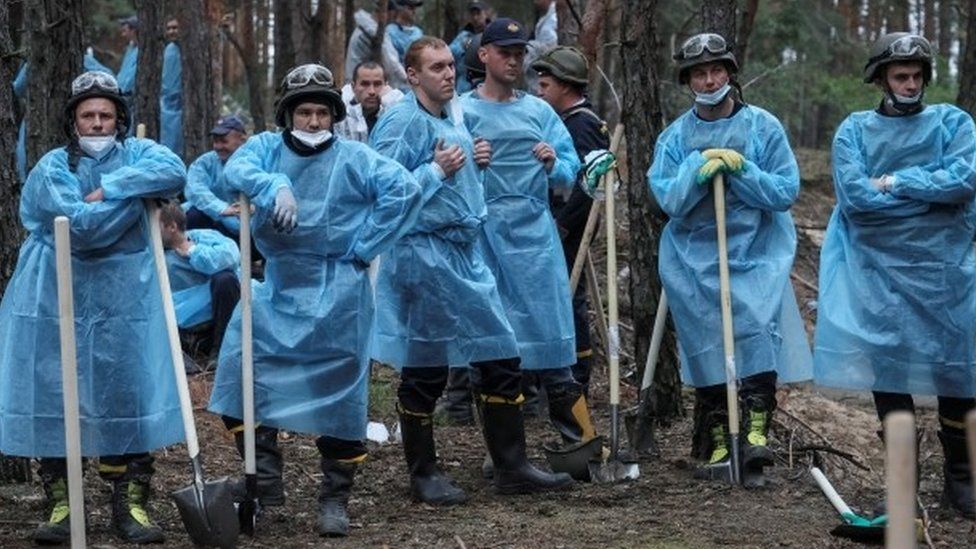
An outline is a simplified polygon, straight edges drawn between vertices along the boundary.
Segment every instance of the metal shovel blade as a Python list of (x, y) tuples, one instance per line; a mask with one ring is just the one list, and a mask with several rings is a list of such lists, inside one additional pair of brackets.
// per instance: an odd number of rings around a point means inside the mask
[(721, 481), (733, 484), (741, 484), (741, 472), (738, 437), (733, 435), (729, 441), (730, 455), (730, 459), (713, 464), (707, 464), (696, 470), (694, 474), (695, 478), (702, 480)]
[(639, 407), (635, 409), (626, 411), (624, 415), (624, 421), (630, 449), (635, 452), (640, 456), (656, 454), (658, 451), (654, 437), (654, 429), (653, 422), (646, 417), (642, 417), (641, 411)]
[(639, 476), (639, 467), (637, 462), (625, 462), (618, 459), (610, 459), (606, 461), (591, 461), (588, 465), (591, 481), (595, 483), (613, 483), (628, 480), (636, 480)]
[(852, 540), (860, 543), (880, 545), (884, 544), (884, 540), (885, 530), (884, 526), (865, 526), (843, 523), (830, 531), (830, 534), (834, 536)]
[(200, 475), (195, 475), (193, 483), (176, 491), (171, 494), (189, 536), (196, 545), (224, 548), (231, 548), (235, 546), (239, 531), (239, 524), (234, 505), (232, 490), (226, 478), (213, 481), (203, 481)]

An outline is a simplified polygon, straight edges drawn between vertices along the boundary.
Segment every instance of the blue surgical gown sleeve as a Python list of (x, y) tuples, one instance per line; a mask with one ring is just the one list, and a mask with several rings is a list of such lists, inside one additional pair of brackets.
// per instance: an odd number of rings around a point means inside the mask
[(24, 99), (26, 96), (28, 84), (29, 66), (25, 61), (20, 67), (13, 82), (13, 92), (18, 99)]
[(170, 197), (178, 194), (183, 187), (186, 174), (185, 167), (179, 157), (167, 148), (149, 139), (129, 138), (125, 142), (125, 153), (130, 157), (127, 165), (102, 176), (100, 183), (106, 199), (118, 199), (138, 197)]
[(422, 204), (421, 187), (411, 173), (395, 161), (377, 154), (363, 160), (372, 164), (367, 171), (367, 192), (376, 197), (376, 201), (370, 213), (353, 242), (352, 256), (360, 261), (368, 262), (391, 247), (396, 241), (413, 227), (420, 212)]
[[(378, 121), (371, 134), (370, 145), (375, 150), (405, 166), (419, 166), (411, 172), (422, 188), (422, 201), (427, 202), (443, 185), (440, 168), (434, 166), (432, 150), (424, 150), (428, 143), (418, 141), (409, 134), (414, 125), (421, 125), (424, 121), (416, 120), (412, 110), (396, 109), (390, 111)], [(407, 100), (414, 100), (412, 96)]]
[(240, 254), (235, 242), (227, 237), (219, 240), (207, 240), (195, 243), (189, 254), (189, 263), (194, 270), (207, 275), (211, 275), (226, 270), (233, 270), (240, 263)]
[(732, 192), (747, 205), (758, 209), (776, 211), (787, 211), (795, 201), (800, 190), (799, 170), (785, 133), (779, 121), (770, 116), (757, 115), (766, 123), (753, 127), (753, 138), (760, 142), (755, 148), (758, 157), (754, 160), (746, 158), (743, 171), (729, 176), (727, 184)]
[(861, 147), (862, 138), (858, 124), (850, 117), (842, 123), (835, 137), (832, 150), (832, 162), (838, 208), (853, 222), (876, 223), (890, 217), (909, 217), (928, 211), (929, 205), (919, 200), (901, 197), (890, 193), (882, 193), (871, 184), (870, 178), (881, 176), (869, 174)]
[(23, 225), (31, 232), (43, 233), (51, 231), (56, 217), (65, 216), (69, 217), (72, 248), (81, 251), (103, 248), (112, 244), (130, 227), (142, 217), (144, 208), (138, 200), (124, 199), (86, 203), (81, 192), (81, 184), (69, 169), (67, 163), (67, 155), (61, 150), (56, 150), (44, 156), (30, 173), (24, 187), (20, 210)]
[(109, 68), (97, 60), (92, 54), (86, 53), (83, 59), (83, 64), (85, 71), (94, 71), (103, 72), (110, 75), (115, 76), (114, 72)]
[(699, 151), (694, 150), (687, 154), (682, 151), (679, 145), (682, 141), (679, 131), (681, 125), (676, 123), (671, 126), (661, 135), (655, 148), (653, 161), (647, 175), (649, 185), (653, 194), (663, 211), (673, 218), (682, 218), (689, 214), (694, 208), (708, 193), (710, 186), (696, 183), (698, 170), (704, 165), (705, 159)]
[(221, 219), (221, 214), (229, 206), (228, 202), (221, 199), (212, 191), (211, 186), (214, 182), (214, 178), (219, 177), (219, 166), (214, 166), (219, 160), (216, 155), (204, 154), (190, 165), (187, 174), (185, 193), (187, 199), (192, 205), (205, 213), (211, 218), (217, 220)]
[[(463, 60), (465, 53), (465, 46), (473, 34), (467, 30), (461, 30), (450, 44), (449, 46), (456, 63), (460, 60)], [(460, 78), (466, 75), (458, 74), (459, 79)]]
[(889, 193), (896, 196), (931, 203), (955, 204), (972, 202), (976, 193), (976, 170), (973, 165), (976, 160), (976, 128), (970, 115), (960, 109), (951, 108), (946, 116), (938, 122), (943, 123), (942, 131), (944, 142), (948, 144), (939, 169), (930, 172), (925, 166), (914, 166), (896, 171), (892, 174), (896, 179)]
[(246, 141), (228, 160), (224, 168), (229, 186), (244, 192), (254, 204), (256, 208), (268, 210), (273, 207), (277, 191), (283, 187), (291, 188), (291, 182), (285, 174), (270, 172), (276, 155), (276, 147), (282, 147), (280, 135), (270, 132), (265, 132)]
[(562, 121), (552, 109), (548, 107), (546, 114), (544, 131), (545, 141), (552, 146), (557, 157), (552, 169), (548, 175), (550, 185), (558, 187), (570, 187), (575, 184), (580, 167), (580, 162), (574, 146), (572, 138)]

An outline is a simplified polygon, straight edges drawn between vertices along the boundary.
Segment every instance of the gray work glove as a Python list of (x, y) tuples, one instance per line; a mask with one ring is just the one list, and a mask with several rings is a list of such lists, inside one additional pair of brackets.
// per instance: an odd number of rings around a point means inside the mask
[(289, 233), (294, 229), (297, 224), (298, 205), (292, 191), (287, 187), (281, 187), (276, 193), (273, 217), (273, 226), (277, 232), (282, 232)]

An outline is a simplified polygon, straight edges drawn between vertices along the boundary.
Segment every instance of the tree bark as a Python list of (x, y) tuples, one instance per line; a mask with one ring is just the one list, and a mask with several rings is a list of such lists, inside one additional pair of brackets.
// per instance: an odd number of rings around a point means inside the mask
[(65, 143), (63, 109), (70, 95), (70, 85), (73, 79), (82, 72), (83, 42), (83, 17), (85, 4), (84, 0), (27, 0), (25, 16), (30, 66), (27, 109), (27, 165), (28, 171), (48, 150)]
[(158, 140), (160, 128), (159, 124), (160, 112), (159, 100), (160, 96), (162, 60), (164, 41), (163, 0), (136, 0), (137, 15), (140, 23), (139, 38), (139, 49), (137, 63), (138, 69), (136, 77), (135, 95), (132, 99), (133, 124), (145, 124), (147, 137)]
[(599, 55), (598, 49), (604, 32), (604, 26), (607, 16), (607, 0), (589, 0), (586, 5), (586, 9), (582, 17), (582, 28), (579, 32), (578, 46), (588, 60), (591, 68), (590, 83), (593, 84), (600, 81), (600, 77), (596, 69)]
[(745, 5), (742, 10), (741, 19), (737, 39), (738, 49), (736, 52), (737, 60), (741, 68), (745, 65), (747, 57), (749, 41), (754, 27), (754, 23), (759, 4), (759, 0), (746, 0)]
[(292, 39), (293, 30), (292, 5), (288, 0), (274, 0), (274, 36), (273, 40), (274, 50), (273, 62), (274, 66), (274, 86), (281, 82), (287, 71), (295, 66), (296, 54)]
[(960, 84), (956, 102), (958, 106), (973, 115), (976, 111), (976, 10), (970, 9), (967, 15), (965, 42), (959, 65)]
[(183, 126), (185, 149), (185, 157), (188, 161), (211, 149), (210, 131), (220, 112), (220, 100), (221, 56), (217, 25), (220, 13), (220, 4), (218, 0), (189, 0), (181, 3), (180, 20), (183, 50), (182, 60), (183, 110)]
[[(0, 295), (2, 295), (16, 264), (20, 244), (23, 238), (23, 232), (18, 215), (21, 183), (16, 169), (15, 155), (9, 154), (0, 155)], [(9, 3), (0, 2), (0, 82), (13, 82), (22, 59), (16, 50), (10, 32), (10, 22)], [(18, 132), (18, 122), (15, 112), (15, 100), (11, 85), (1, 85), (0, 90), (0, 151), (15, 151)]]
[(254, 134), (258, 133), (267, 129), (264, 111), (264, 102), (262, 88), (263, 81), (258, 63), (253, 30), (253, 7), (250, 1), (245, 1), (244, 5), (243, 14), (238, 24), (238, 29), (240, 33), (240, 41), (235, 36), (233, 30), (228, 26), (222, 25), (221, 30), (228, 41), (240, 57), (247, 82), (250, 114), (254, 125)]
[(736, 44), (736, 0), (707, 0), (701, 3), (701, 18), (703, 31), (708, 32), (713, 32), (719, 34), (725, 38), (730, 50), (737, 53)]
[(923, 34), (927, 39), (934, 42), (936, 40), (935, 25), (937, 19), (936, 10), (936, 4), (935, 0), (924, 0), (923, 25), (922, 23)]
[(904, 31), (910, 31), (909, 18), (909, 0), (889, 0), (889, 16), (887, 32)]
[[(658, 255), (659, 241), (666, 219), (655, 204), (645, 177), (649, 167), (651, 150), (663, 128), (663, 119), (657, 70), (660, 52), (664, 51), (657, 35), (657, 0), (624, 0), (621, 30), (621, 57), (624, 79), (623, 111), (621, 121), (625, 126), (627, 179), (624, 183), (627, 193), (630, 234), (629, 251), (631, 316), (635, 332), (633, 355), (641, 371), (645, 363), (655, 314), (662, 288), (658, 273)], [(662, 345), (654, 380), (654, 399), (649, 411), (659, 419), (674, 418), (683, 413), (676, 346), (673, 330), (668, 330)]]
[(563, 45), (577, 45), (581, 30), (573, 14), (574, 9), (578, 17), (579, 12), (577, 7), (570, 4), (575, 0), (557, 0), (556, 4), (557, 26), (557, 36), (558, 44)]

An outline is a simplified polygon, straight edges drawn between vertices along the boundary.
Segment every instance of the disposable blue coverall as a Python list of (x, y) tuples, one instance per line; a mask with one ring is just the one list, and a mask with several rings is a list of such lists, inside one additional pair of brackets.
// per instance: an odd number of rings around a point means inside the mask
[(416, 40), (423, 36), (423, 32), (417, 25), (402, 26), (394, 22), (386, 24), (386, 32), (398, 54), (400, 63), (405, 65), (405, 54), (410, 45)]
[[(492, 156), (484, 178), (488, 217), (484, 225), (486, 262), (495, 276), (507, 316), (515, 332), (523, 369), (553, 369), (571, 365), (576, 362), (575, 336), (567, 269), (555, 223), (548, 204), (549, 185), (568, 187), (575, 183), (580, 164), (571, 137), (559, 117), (548, 104), (537, 97), (518, 92), (515, 102), (497, 102), (481, 99), (475, 90), (461, 98), (465, 121), (472, 135), (490, 141)], [(550, 144), (558, 156), (551, 171), (547, 174), (544, 164), (534, 156), (532, 149), (539, 141)]]
[(131, 43), (127, 45), (122, 59), (119, 70), (116, 77), (121, 92), (126, 95), (133, 95), (136, 82), (136, 78), (138, 54), (138, 45)]
[[(976, 394), (976, 367), (973, 362), (976, 337), (976, 285), (973, 244), (976, 222), (973, 200), (976, 195), (976, 133), (971, 116), (953, 105), (943, 104), (927, 106), (918, 114), (893, 118), (874, 111), (855, 112), (841, 124), (835, 137), (832, 154), (837, 204), (831, 216), (821, 254), (817, 328), (815, 338), (815, 382), (826, 386), (887, 392), (971, 398)], [(880, 192), (869, 180), (886, 174), (896, 178), (888, 193)]]
[[(150, 140), (129, 138), (100, 160), (82, 155), (73, 174), (69, 169), (67, 149), (57, 148), (46, 154), (31, 172), (22, 192), (20, 214), (28, 235), (21, 248), (17, 266), (0, 304), (0, 453), (22, 456), (63, 457), (65, 453), (57, 290), (54, 241), (54, 218), (63, 215), (70, 219), (82, 452), (86, 457), (143, 453), (184, 440), (184, 435), (157, 278), (149, 242), (142, 197), (172, 196), (180, 191), (185, 173), (182, 162), (167, 149)], [(86, 203), (83, 198), (101, 186), (105, 201)]]
[(653, 195), (670, 219), (661, 235), (659, 269), (680, 344), (683, 383), (700, 388), (725, 383), (715, 214), (712, 182), (697, 184), (696, 177), (705, 160), (701, 151), (713, 148), (735, 149), (746, 158), (742, 173), (726, 175), (726, 221), (737, 378), (774, 371), (782, 384), (810, 379), (813, 362), (789, 277), (796, 246), (795, 230), (789, 209), (799, 194), (799, 171), (782, 125), (768, 111), (747, 104), (730, 117), (713, 121), (702, 121), (691, 109), (679, 117), (659, 136), (648, 178)]
[[(416, 220), (421, 204), (420, 186), (407, 170), (361, 143), (337, 139), (325, 151), (302, 157), (284, 145), (282, 133), (265, 132), (249, 139), (227, 162), (227, 181), (248, 194), (256, 207), (252, 234), (266, 262), (264, 283), (253, 284), (254, 364), (256, 419), (266, 426), (349, 440), (364, 440), (367, 422), (368, 345), (373, 311), (372, 294), (367, 274), (367, 263), (392, 245)], [(242, 417), (240, 367), (240, 308), (234, 313), (221, 348), (210, 411), (237, 418)], [(298, 226), (289, 234), (277, 233), (270, 222), (277, 191), (282, 187), (290, 188), (298, 202)]]
[[(423, 188), (424, 204), (415, 227), (382, 258), (376, 288), (377, 302), (371, 357), (397, 367), (428, 367), (458, 365), (515, 357), (518, 353), (515, 337), (507, 318), (491, 272), (485, 264), (481, 250), (482, 228), (487, 214), (482, 183), (483, 174), (473, 161), (473, 140), (464, 124), (457, 98), (452, 104), (454, 117), (439, 118), (426, 113), (412, 92), (380, 119), (371, 135), (372, 147), (409, 168)], [(461, 146), (468, 159), (459, 171), (444, 180), (433, 163), (435, 146), (442, 139), (444, 147)]]
[(187, 230), (187, 237), (194, 243), (188, 257), (181, 256), (171, 249), (165, 253), (178, 324), (182, 328), (194, 327), (212, 319), (210, 277), (221, 271), (231, 271), (239, 275), (240, 255), (236, 242), (214, 230), (206, 229)]
[(185, 191), (187, 200), (183, 208), (195, 207), (214, 220), (220, 223), (230, 231), (239, 233), (240, 223), (238, 216), (221, 216), (222, 212), (238, 199), (238, 191), (234, 189), (228, 184), (224, 171), (225, 167), (215, 151), (210, 151), (200, 156), (189, 166)]
[(182, 116), (182, 82), (181, 51), (179, 45), (171, 41), (164, 50), (160, 99), (160, 143), (166, 146), (178, 155), (182, 155), (183, 151)]

